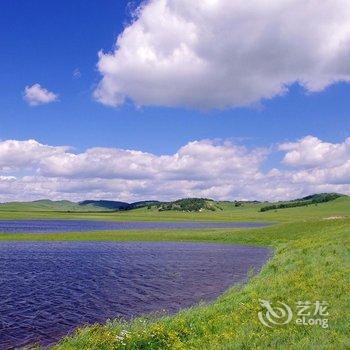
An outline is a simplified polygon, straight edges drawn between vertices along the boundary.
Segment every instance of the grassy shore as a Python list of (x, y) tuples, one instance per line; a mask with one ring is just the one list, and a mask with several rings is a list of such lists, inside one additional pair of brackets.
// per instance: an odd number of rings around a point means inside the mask
[[(249, 229), (225, 229), (150, 231), (127, 231), (53, 234), (0, 234), (0, 240), (67, 240), (164, 241), (218, 242), (230, 244), (244, 244), (269, 246), (274, 248), (274, 255), (264, 267), (260, 274), (251, 278), (247, 285), (232, 288), (210, 305), (201, 305), (182, 311), (176, 315), (158, 318), (150, 317), (138, 318), (130, 322), (111, 321), (103, 325), (96, 325), (79, 329), (72, 335), (62, 340), (54, 349), (248, 349), (350, 349), (350, 301), (348, 287), (350, 283), (350, 199), (342, 198), (333, 202), (309, 207), (286, 209), (276, 212), (258, 213), (255, 208), (228, 209), (221, 212), (192, 214), (188, 213), (167, 213), (159, 218), (163, 220), (174, 217), (178, 219), (229, 220), (279, 221), (271, 227)], [(281, 301), (289, 305), (295, 311), (297, 301), (327, 301), (329, 305), (329, 328), (313, 325), (297, 325), (294, 318), (289, 324), (269, 328), (259, 323), (258, 312), (263, 310), (259, 303), (260, 298), (274, 303)], [(118, 217), (131, 218), (133, 215), (138, 218), (159, 219), (158, 215), (144, 211), (114, 215)]]

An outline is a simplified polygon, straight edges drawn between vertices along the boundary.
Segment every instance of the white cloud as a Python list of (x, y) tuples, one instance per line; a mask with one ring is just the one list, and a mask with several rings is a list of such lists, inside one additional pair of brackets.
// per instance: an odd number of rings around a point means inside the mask
[(33, 140), (20, 141), (14, 140), (0, 141), (0, 201), (37, 199), (42, 198), (79, 200), (99, 198), (129, 201), (148, 199), (166, 200), (192, 196), (219, 199), (242, 199), (275, 200), (294, 198), (316, 192), (333, 191), (350, 194), (350, 159), (349, 138), (340, 143), (327, 143), (312, 136), (308, 136), (295, 142), (281, 144), (278, 149), (285, 153), (283, 164), (291, 166), (287, 169), (278, 166), (268, 171), (262, 170), (269, 153), (266, 149), (255, 148), (251, 149), (228, 142), (205, 140), (189, 142), (172, 155), (157, 155), (141, 151), (112, 148), (91, 148), (81, 153), (73, 153), (70, 147), (45, 145)]
[(345, 139), (343, 143), (329, 143), (312, 136), (307, 136), (295, 142), (280, 144), (279, 149), (287, 152), (284, 157), (283, 162), (292, 167), (300, 168), (302, 169), (292, 175), (295, 181), (308, 182), (314, 184), (350, 184), (350, 138)]
[(89, 178), (152, 179), (198, 181), (203, 181), (223, 177), (229, 174), (243, 174), (256, 172), (261, 160), (265, 157), (266, 151), (257, 149), (249, 152), (246, 148), (236, 146), (230, 143), (218, 144), (211, 140), (203, 140), (188, 143), (173, 155), (166, 155), (158, 156), (140, 151), (105, 148), (92, 148), (81, 154), (64, 153), (59, 152), (43, 159), (40, 164), (40, 172), (47, 176), (61, 176), (69, 178)]
[(26, 86), (23, 95), (24, 100), (31, 106), (36, 106), (49, 103), (54, 102), (58, 100), (58, 95), (54, 93), (49, 91), (41, 86), (41, 85), (37, 83), (30, 86)]
[(14, 170), (28, 168), (37, 168), (42, 160), (52, 156), (66, 153), (64, 152), (70, 148), (67, 147), (57, 147), (40, 144), (40, 143), (34, 140), (27, 140), (23, 141), (13, 140), (0, 141), (0, 170)]
[(342, 165), (350, 159), (350, 138), (345, 139), (343, 143), (336, 144), (324, 142), (317, 138), (312, 136), (307, 136), (295, 142), (284, 143), (279, 146), (279, 149), (287, 152), (284, 157), (283, 162), (288, 165), (298, 167), (304, 167), (311, 168), (319, 166), (326, 167), (333, 167), (336, 165)]
[(78, 68), (74, 69), (74, 70), (72, 74), (75, 79), (80, 79), (82, 75), (80, 70), (81, 69)]
[(249, 1), (235, 0), (150, 0), (143, 4), (137, 11), (135, 20), (119, 35), (113, 53), (99, 53), (98, 69), (103, 77), (94, 94), (95, 98), (106, 105), (117, 106), (129, 98), (137, 105), (185, 106), (202, 109), (244, 106), (285, 93), (291, 83), (297, 82), (310, 92), (322, 91), (326, 87), (336, 82), (350, 80), (350, 3), (346, 0), (321, 1), (317, 0), (302, 1), (298, 0), (253, 0)]

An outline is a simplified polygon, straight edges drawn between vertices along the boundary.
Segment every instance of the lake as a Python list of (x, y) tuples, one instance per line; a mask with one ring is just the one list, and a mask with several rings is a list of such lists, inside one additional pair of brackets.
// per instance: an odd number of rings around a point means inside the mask
[(98, 322), (102, 323), (111, 318), (129, 318), (150, 312), (173, 313), (202, 301), (212, 301), (233, 284), (246, 281), (248, 269), (252, 267), (257, 273), (269, 256), (271, 251), (266, 248), (213, 244), (181, 243), (158, 243), (72, 242), (1, 242), (0, 247), (0, 349), (12, 349), (35, 343), (39, 343), (45, 346), (54, 343), (78, 326)]
[(92, 231), (115, 230), (143, 230), (166, 229), (186, 229), (221, 228), (249, 228), (268, 226), (271, 223), (253, 222), (210, 222), (186, 221), (179, 222), (175, 221), (171, 222), (128, 222), (114, 221), (80, 220), (0, 220), (0, 233), (47, 233)]

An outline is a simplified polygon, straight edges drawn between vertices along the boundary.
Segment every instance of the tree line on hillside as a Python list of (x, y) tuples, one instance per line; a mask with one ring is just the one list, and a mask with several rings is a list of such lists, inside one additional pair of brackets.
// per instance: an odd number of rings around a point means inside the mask
[(158, 210), (161, 211), (166, 211), (171, 210), (182, 211), (197, 212), (201, 210), (210, 210), (215, 211), (216, 209), (215, 203), (213, 200), (204, 198), (184, 198), (186, 199), (181, 199), (171, 202), (164, 202), (157, 205)]
[(322, 194), (318, 194), (312, 195), (299, 199), (288, 202), (274, 204), (262, 207), (259, 212), (265, 212), (265, 211), (281, 209), (289, 208), (306, 206), (314, 204), (315, 205), (322, 203), (328, 202), (336, 199), (342, 196), (342, 195), (335, 193), (320, 193)]

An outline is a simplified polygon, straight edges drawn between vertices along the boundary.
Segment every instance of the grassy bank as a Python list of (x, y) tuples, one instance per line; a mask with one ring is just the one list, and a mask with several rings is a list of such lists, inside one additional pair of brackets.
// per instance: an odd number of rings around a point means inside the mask
[[(350, 282), (349, 273), (350, 264), (349, 247), (350, 220), (333, 220), (283, 224), (277, 227), (233, 232), (173, 233), (172, 240), (208, 241), (265, 245), (275, 247), (275, 254), (259, 275), (255, 277), (243, 288), (235, 287), (228, 291), (214, 303), (208, 306), (195, 307), (184, 311), (173, 317), (165, 317), (157, 320), (145, 319), (137, 319), (131, 323), (110, 322), (102, 326), (98, 325), (78, 330), (74, 335), (62, 341), (55, 349), (253, 349), (257, 348), (266, 349), (270, 348), (293, 349), (345, 349), (350, 347), (349, 320), (350, 303), (348, 288)], [(282, 301), (292, 306), (298, 301), (329, 301), (329, 329), (324, 329), (319, 326), (299, 326), (293, 323), (270, 329), (260, 324), (257, 314), (260, 309), (258, 298), (273, 302)], [(158, 235), (147, 237), (151, 239), (159, 239)], [(129, 239), (133, 238), (130, 232)]]
[[(212, 304), (193, 307), (174, 316), (158, 318), (140, 318), (128, 323), (113, 321), (80, 329), (57, 345), (54, 349), (212, 349), (350, 349), (350, 324), (349, 320), (350, 302), (348, 287), (350, 283), (350, 217), (344, 217), (350, 214), (350, 204), (348, 200), (341, 199), (333, 202), (311, 207), (285, 209), (267, 214), (268, 219), (280, 223), (269, 227), (253, 229), (224, 229), (156, 231), (100, 232), (35, 235), (23, 234), (0, 235), (1, 240), (103, 240), (130, 241), (134, 240), (151, 241), (197, 241), (261, 245), (273, 247), (275, 252), (259, 275), (252, 278), (248, 284), (242, 287), (233, 287)], [(295, 311), (297, 301), (327, 301), (329, 305), (329, 328), (313, 325), (296, 325), (293, 319), (289, 324), (268, 328), (259, 323), (257, 313), (264, 309), (259, 305), (259, 299), (264, 299), (274, 303), (281, 301), (289, 305)], [(246, 207), (246, 212), (241, 209), (241, 220), (261, 220), (260, 214)], [(215, 214), (222, 217), (240, 217), (234, 212)], [(143, 213), (134, 215), (147, 215)]]

